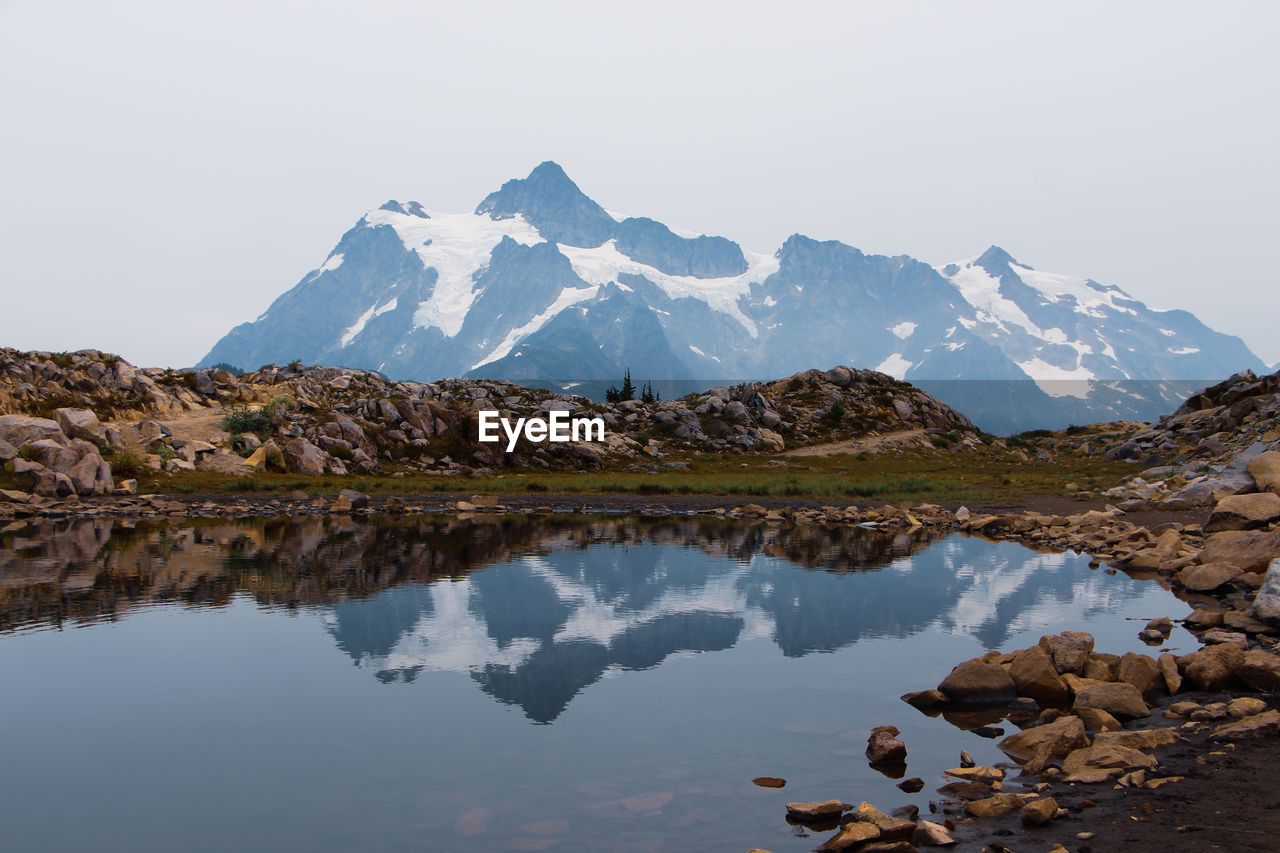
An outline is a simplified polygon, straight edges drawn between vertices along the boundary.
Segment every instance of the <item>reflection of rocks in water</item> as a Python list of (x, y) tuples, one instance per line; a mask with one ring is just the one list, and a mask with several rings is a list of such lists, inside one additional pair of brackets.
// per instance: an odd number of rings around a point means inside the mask
[(496, 700), (517, 705), (535, 722), (554, 721), (579, 692), (611, 670), (656, 667), (672, 655), (727, 649), (747, 638), (769, 638), (788, 657), (844, 648), (865, 638), (904, 637), (930, 630), (976, 637), (993, 649), (1017, 631), (1056, 624), (1137, 595), (1135, 581), (1086, 571), (1083, 558), (954, 536), (941, 543), (927, 527), (891, 535), (855, 527), (753, 525), (721, 520), (499, 516), (469, 520), (446, 516), (353, 518), (317, 515), (252, 519), (139, 523), (135, 526), (102, 520), (30, 524), (0, 535), (0, 628), (116, 618), (145, 603), (169, 601), (219, 607), (241, 594), (270, 607), (316, 607), (340, 650), (384, 683), (409, 682), (425, 671), (465, 672)]

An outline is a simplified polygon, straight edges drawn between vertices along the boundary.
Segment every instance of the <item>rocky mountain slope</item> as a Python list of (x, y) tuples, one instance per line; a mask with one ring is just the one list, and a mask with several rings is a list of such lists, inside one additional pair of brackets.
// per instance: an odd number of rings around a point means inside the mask
[[(370, 371), (274, 364), (244, 376), (217, 369), (181, 371), (136, 368), (118, 357), (97, 352), (29, 353), (0, 349), (0, 461), (31, 476), (33, 486), (46, 493), (100, 493), (114, 489), (109, 463), (169, 470), (208, 469), (236, 475), (271, 469), (310, 475), (411, 471), (449, 475), (491, 472), (501, 468), (551, 468), (656, 467), (680, 452), (777, 452), (793, 447), (891, 432), (917, 444), (961, 447), (980, 440), (968, 419), (908, 384), (882, 374), (839, 367), (825, 372), (811, 370), (765, 386), (743, 383), (669, 401), (602, 403), (496, 380), (454, 378), (433, 383), (395, 382)], [(495, 411), (511, 421), (564, 410), (574, 417), (600, 417), (605, 425), (605, 440), (536, 444), (522, 438), (509, 453), (505, 443), (479, 443), (479, 411)], [(71, 488), (57, 479), (91, 456), (104, 475), (84, 488)], [(46, 438), (63, 447), (76, 440), (74, 456), (30, 443)]]
[[(614, 215), (582, 193), (558, 165), (548, 162), (488, 195), (470, 215), (429, 212), (417, 203), (389, 202), (363, 216), (321, 263), (254, 321), (238, 326), (216, 344), (201, 364), (229, 363), (246, 368), (294, 360), (375, 370), (397, 379), (427, 380), (461, 375), (521, 381), (616, 380), (628, 366), (642, 379), (774, 378), (818, 365), (849, 364), (924, 383), (954, 405), (967, 402), (988, 430), (1026, 426), (1011, 420), (1019, 411), (1076, 422), (1138, 416), (1153, 418), (1196, 386), (1106, 386), (1098, 383), (1211, 379), (1264, 365), (1239, 339), (1213, 331), (1185, 311), (1154, 311), (1110, 284), (1034, 270), (995, 246), (973, 259), (936, 268), (912, 258), (867, 254), (847, 244), (795, 235), (773, 254), (750, 253), (726, 238), (678, 232), (652, 219)], [(1017, 381), (1017, 391), (970, 384)]]

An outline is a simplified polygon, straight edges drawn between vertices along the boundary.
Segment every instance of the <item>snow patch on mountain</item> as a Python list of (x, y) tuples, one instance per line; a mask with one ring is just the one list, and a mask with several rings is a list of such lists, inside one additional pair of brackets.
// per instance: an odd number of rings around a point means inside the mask
[(435, 267), (438, 277), (430, 298), (419, 305), (414, 315), (415, 326), (439, 328), (447, 338), (457, 335), (475, 298), (474, 275), (487, 264), (494, 248), (505, 236), (527, 246), (543, 241), (537, 230), (519, 216), (498, 220), (476, 214), (448, 214), (426, 211), (423, 217), (385, 209), (379, 209), (366, 214), (365, 221), (373, 226), (386, 225), (393, 228), (406, 248), (416, 253), (426, 267)]
[(903, 379), (906, 373), (913, 365), (913, 363), (904, 358), (901, 353), (894, 353), (886, 358), (878, 365), (874, 369), (879, 372), (884, 373), (898, 379)]
[(732, 317), (755, 339), (759, 334), (756, 324), (744, 314), (738, 303), (749, 291), (752, 284), (761, 282), (778, 270), (780, 263), (776, 257), (755, 253), (743, 252), (748, 262), (748, 271), (738, 276), (715, 278), (669, 275), (645, 264), (635, 261), (618, 251), (614, 239), (594, 248), (585, 248), (560, 245), (559, 250), (569, 259), (575, 273), (586, 282), (602, 286), (617, 281), (617, 277), (624, 273), (643, 277), (661, 289), (672, 300), (691, 298), (704, 302), (712, 309)]
[(501, 343), (481, 360), (471, 366), (472, 370), (505, 357), (522, 340), (540, 329), (552, 318), (568, 307), (593, 298), (598, 294), (600, 288), (596, 286), (578, 288), (565, 287), (549, 307), (523, 325), (513, 329), (507, 334)]
[(369, 320), (386, 312), (394, 310), (398, 305), (398, 297), (393, 297), (391, 300), (380, 306), (375, 303), (360, 316), (357, 321), (343, 332), (339, 342), (339, 346), (345, 348), (356, 338), (365, 327)]
[(329, 256), (321, 266), (315, 269), (308, 279), (308, 281), (313, 281), (322, 275), (326, 272), (334, 270), (341, 266), (344, 258), (344, 254), (335, 252)]
[(989, 274), (987, 270), (970, 260), (957, 265), (960, 269), (951, 276), (946, 276), (943, 269), (939, 269), (940, 274), (944, 274), (960, 291), (965, 300), (974, 307), (980, 320), (992, 323), (1009, 332), (1009, 326), (1015, 326), (1038, 338), (1044, 338), (1044, 333), (1015, 302), (1005, 297), (1000, 291), (1001, 280)]
[(918, 324), (910, 321), (904, 321), (890, 328), (889, 331), (901, 340), (904, 340), (912, 335), (918, 326)]

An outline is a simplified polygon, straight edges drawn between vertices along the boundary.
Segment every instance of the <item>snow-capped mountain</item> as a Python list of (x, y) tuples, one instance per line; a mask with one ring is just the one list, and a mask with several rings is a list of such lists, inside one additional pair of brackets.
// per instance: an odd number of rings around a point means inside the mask
[[(652, 219), (615, 216), (582, 193), (558, 165), (548, 162), (486, 197), (471, 214), (443, 214), (392, 201), (362, 217), (321, 264), (254, 321), (238, 326), (216, 344), (202, 363), (228, 362), (249, 369), (268, 362), (302, 361), (374, 369), (394, 378), (430, 379), (464, 374), (520, 380), (616, 380), (625, 368), (646, 379), (771, 379), (809, 368), (845, 364), (874, 368), (909, 381), (1036, 380), (1053, 396), (1087, 396), (1086, 380), (1205, 380), (1264, 365), (1238, 338), (1214, 332), (1186, 311), (1153, 311), (1112, 285), (1034, 270), (993, 246), (976, 258), (936, 268), (907, 256), (869, 255), (847, 244), (794, 235), (774, 254), (749, 253), (727, 238), (678, 232)], [(1110, 395), (1121, 402), (1133, 391)]]
[(1069, 554), (1039, 554), (1015, 545), (955, 537), (940, 543), (912, 543), (909, 556), (887, 557), (851, 567), (845, 562), (826, 571), (802, 569), (786, 560), (760, 553), (731, 560), (677, 544), (597, 545), (586, 551), (567, 543), (484, 568), (461, 578), (386, 589), (371, 597), (343, 600), (325, 614), (325, 624), (339, 646), (361, 668), (386, 683), (415, 680), (424, 672), (468, 673), (481, 689), (501, 702), (520, 706), (532, 721), (553, 722), (579, 693), (612, 671), (655, 668), (671, 657), (724, 650), (750, 640), (768, 640), (789, 658), (836, 651), (864, 640), (911, 637), (928, 632), (976, 639), (988, 648), (999, 648), (1018, 632), (1080, 623), (1096, 613), (1116, 610), (1143, 593), (1139, 582), (1088, 571), (1085, 559)]

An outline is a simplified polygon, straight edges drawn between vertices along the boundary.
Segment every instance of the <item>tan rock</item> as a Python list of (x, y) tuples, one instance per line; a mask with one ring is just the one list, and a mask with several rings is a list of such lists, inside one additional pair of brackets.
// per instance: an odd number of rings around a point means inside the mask
[(1221, 563), (1235, 566), (1243, 572), (1264, 572), (1272, 559), (1280, 558), (1280, 530), (1266, 531), (1255, 530), (1251, 531), (1227, 531), (1213, 534), (1207, 537), (1200, 558), (1202, 563)]
[(872, 824), (860, 821), (853, 821), (841, 827), (840, 831), (817, 849), (824, 851), (845, 851), (880, 837), (880, 829)]
[(1084, 678), (1071, 673), (1067, 673), (1063, 675), (1064, 681), (1068, 684), (1073, 696), (1077, 694), (1081, 691), (1091, 687), (1112, 682), (1088, 678)]
[(896, 727), (888, 726), (881, 726), (873, 730), (868, 740), (866, 755), (869, 761), (873, 764), (899, 763), (905, 761), (907, 756), (907, 750), (904, 743), (896, 735), (900, 733)]
[(1148, 751), (1177, 742), (1179, 738), (1173, 730), (1165, 728), (1141, 730), (1124, 730), (1099, 733), (1093, 741), (1093, 746), (1102, 746), (1117, 745), (1144, 751)]
[(998, 817), (1019, 810), (1028, 802), (1038, 797), (1034, 794), (998, 793), (990, 797), (968, 802), (965, 806), (966, 812), (975, 817), (984, 818)]
[(952, 768), (944, 771), (945, 775), (962, 780), (976, 782), (992, 782), (1002, 780), (1006, 774), (1002, 769), (983, 766)]
[(1081, 674), (1094, 646), (1094, 638), (1086, 632), (1067, 631), (1060, 634), (1042, 637), (1038, 643), (1049, 655), (1056, 670), (1061, 674), (1072, 673)]
[(1009, 668), (1009, 674), (1016, 686), (1018, 695), (1033, 698), (1043, 705), (1057, 705), (1066, 704), (1070, 699), (1070, 690), (1057, 671), (1049, 654), (1043, 647), (1038, 645), (1019, 651), (1014, 655)]
[(1100, 682), (1111, 682), (1116, 680), (1115, 670), (1112, 664), (1094, 654), (1085, 665), (1083, 675), (1085, 679)]
[(1228, 703), (1227, 711), (1230, 716), (1239, 718), (1259, 714), (1267, 710), (1267, 703), (1255, 697), (1238, 697)]
[(1103, 732), (1119, 730), (1123, 727), (1116, 718), (1106, 711), (1098, 708), (1083, 706), (1073, 709), (1073, 714), (1083, 721), (1087, 731), (1094, 732)]
[(1220, 740), (1231, 740), (1265, 734), (1272, 734), (1280, 731), (1280, 711), (1273, 710), (1245, 717), (1238, 720), (1220, 726), (1211, 733), (1211, 739)]
[(1050, 760), (1063, 758), (1071, 752), (1089, 745), (1085, 722), (1077, 716), (1064, 716), (1052, 722), (1021, 731), (1007, 737), (998, 744), (999, 748), (1017, 762), (1025, 764), (1043, 750)]
[(1268, 491), (1249, 494), (1238, 494), (1225, 497), (1215, 506), (1204, 528), (1206, 533), (1256, 529), (1280, 519), (1280, 494)]
[(1151, 756), (1132, 748), (1116, 745), (1094, 746), (1072, 752), (1062, 763), (1066, 782), (1095, 783), (1109, 781), (1135, 769), (1154, 769), (1157, 765), (1156, 760)]
[(1235, 671), (1236, 677), (1244, 683), (1260, 691), (1271, 693), (1280, 693), (1280, 657), (1271, 652), (1260, 649), (1253, 649), (1245, 652)]
[(1176, 695), (1182, 685), (1182, 677), (1179, 672), (1176, 657), (1168, 653), (1162, 653), (1158, 659), (1158, 663), (1166, 691), (1171, 695)]
[(876, 826), (880, 831), (880, 840), (885, 841), (910, 840), (914, 832), (915, 826), (914, 822), (893, 817), (879, 810), (869, 803), (864, 801), (859, 805), (854, 814), (858, 820)]
[(1005, 704), (1017, 697), (1017, 688), (1009, 673), (999, 665), (968, 661), (957, 665), (938, 687), (951, 703), (974, 706)]
[(1051, 797), (1031, 801), (1024, 805), (1020, 812), (1020, 819), (1023, 825), (1034, 827), (1044, 826), (1057, 816), (1059, 807), (1055, 799)]
[(1116, 673), (1117, 680), (1130, 684), (1137, 688), (1147, 702), (1153, 700), (1166, 692), (1164, 679), (1158, 662), (1149, 656), (1135, 653), (1127, 653), (1121, 657)]
[(957, 842), (947, 829), (942, 825), (926, 820), (921, 820), (917, 824), (912, 840), (916, 845), (935, 847), (956, 845)]
[(1232, 644), (1224, 644), (1203, 648), (1189, 655), (1178, 658), (1179, 667), (1185, 679), (1198, 690), (1219, 691), (1227, 687), (1233, 680), (1235, 671), (1243, 661), (1244, 651), (1240, 646)]
[(1108, 684), (1094, 685), (1077, 692), (1073, 707), (1089, 707), (1098, 708), (1107, 712), (1119, 719), (1130, 719), (1148, 716), (1150, 712), (1139, 690), (1131, 684), (1122, 682)]
[(851, 809), (853, 805), (837, 800), (814, 802), (792, 802), (786, 803), (786, 811), (795, 818), (813, 820), (817, 819), (837, 817), (845, 811)]
[(1175, 576), (1174, 580), (1188, 590), (1196, 592), (1208, 592), (1218, 589), (1231, 581), (1244, 572), (1241, 568), (1229, 563), (1206, 563), (1208, 564), (1190, 566), (1184, 569)]
[(1262, 453), (1250, 460), (1247, 466), (1247, 471), (1253, 478), (1258, 489), (1265, 492), (1280, 493), (1280, 451), (1271, 450)]

